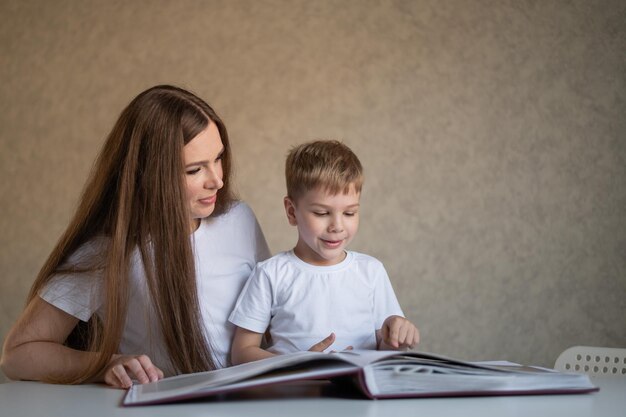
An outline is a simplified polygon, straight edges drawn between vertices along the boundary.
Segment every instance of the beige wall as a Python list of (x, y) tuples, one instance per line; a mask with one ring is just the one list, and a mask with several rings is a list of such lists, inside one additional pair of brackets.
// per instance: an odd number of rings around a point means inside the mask
[(501, 359), (551, 365), (560, 351), (573, 344), (626, 346), (626, 47), (624, 1), (364, 1), (58, 1), (1, 0), (0, 5), (0, 210), (0, 339), (21, 311), (29, 285), (68, 221), (94, 157), (121, 109), (141, 90), (158, 83), (174, 83), (191, 89), (213, 104), (228, 125), (236, 154), (238, 190), (257, 213), (273, 252), (288, 249), (296, 240), (282, 213), (284, 154), (292, 144), (319, 137), (341, 138), (359, 154), (366, 170), (361, 229), (352, 247), (380, 258), (386, 265), (405, 313), (422, 328), (422, 349), (470, 359)]

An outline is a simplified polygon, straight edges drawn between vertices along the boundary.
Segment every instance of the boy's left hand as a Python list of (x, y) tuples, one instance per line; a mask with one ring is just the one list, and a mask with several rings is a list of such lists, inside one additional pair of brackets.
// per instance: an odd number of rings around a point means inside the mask
[(384, 322), (380, 332), (381, 339), (379, 346), (379, 350), (389, 349), (394, 350), (407, 349), (411, 349), (419, 343), (419, 331), (410, 321), (403, 317), (394, 315), (388, 317)]

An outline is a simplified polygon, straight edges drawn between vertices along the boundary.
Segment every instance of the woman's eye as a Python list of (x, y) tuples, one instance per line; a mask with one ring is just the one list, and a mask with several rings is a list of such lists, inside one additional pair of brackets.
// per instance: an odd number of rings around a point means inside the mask
[(196, 168), (188, 170), (186, 172), (187, 175), (192, 175), (197, 174), (200, 170), (200, 168)]

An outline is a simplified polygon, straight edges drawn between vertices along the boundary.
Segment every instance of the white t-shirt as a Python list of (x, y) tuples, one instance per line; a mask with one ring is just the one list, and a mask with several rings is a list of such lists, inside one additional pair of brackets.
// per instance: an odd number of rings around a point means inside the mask
[(375, 331), (381, 328), (384, 321), (390, 315), (404, 316), (394, 293), (387, 274), (381, 262), (371, 256), (350, 251), (341, 263), (330, 266), (313, 266), (299, 259), (291, 250), (279, 254), (257, 265), (243, 290), (229, 319), (235, 325), (257, 333), (263, 333), (269, 328), (272, 343), (268, 350), (277, 353), (283, 353), (307, 350), (334, 331), (337, 340), (328, 350), (342, 350), (349, 346), (358, 349), (376, 349)]
[[(253, 212), (245, 203), (238, 202), (224, 215), (202, 219), (199, 227), (191, 236), (194, 254), (200, 307), (206, 330), (218, 367), (230, 366), (230, 349), (235, 327), (227, 320), (240, 292), (256, 263), (269, 257), (270, 253), (265, 239)], [(130, 296), (127, 318), (119, 350), (123, 354), (145, 354), (169, 376), (175, 372), (170, 360), (148, 293), (143, 266), (137, 249), (133, 254), (130, 276)], [(102, 316), (104, 309), (101, 295), (102, 275), (96, 273), (76, 275), (56, 275), (39, 295), (49, 303), (85, 322), (95, 313)], [(72, 264), (96, 252), (105, 242), (103, 237), (92, 241), (80, 248), (69, 260)]]

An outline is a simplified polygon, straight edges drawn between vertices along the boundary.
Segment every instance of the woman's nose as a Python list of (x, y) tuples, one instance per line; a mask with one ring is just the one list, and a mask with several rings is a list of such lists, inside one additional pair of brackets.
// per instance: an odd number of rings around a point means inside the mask
[(222, 177), (216, 172), (212, 171), (210, 172), (209, 172), (205, 181), (204, 187), (207, 189), (221, 189), (224, 185)]

